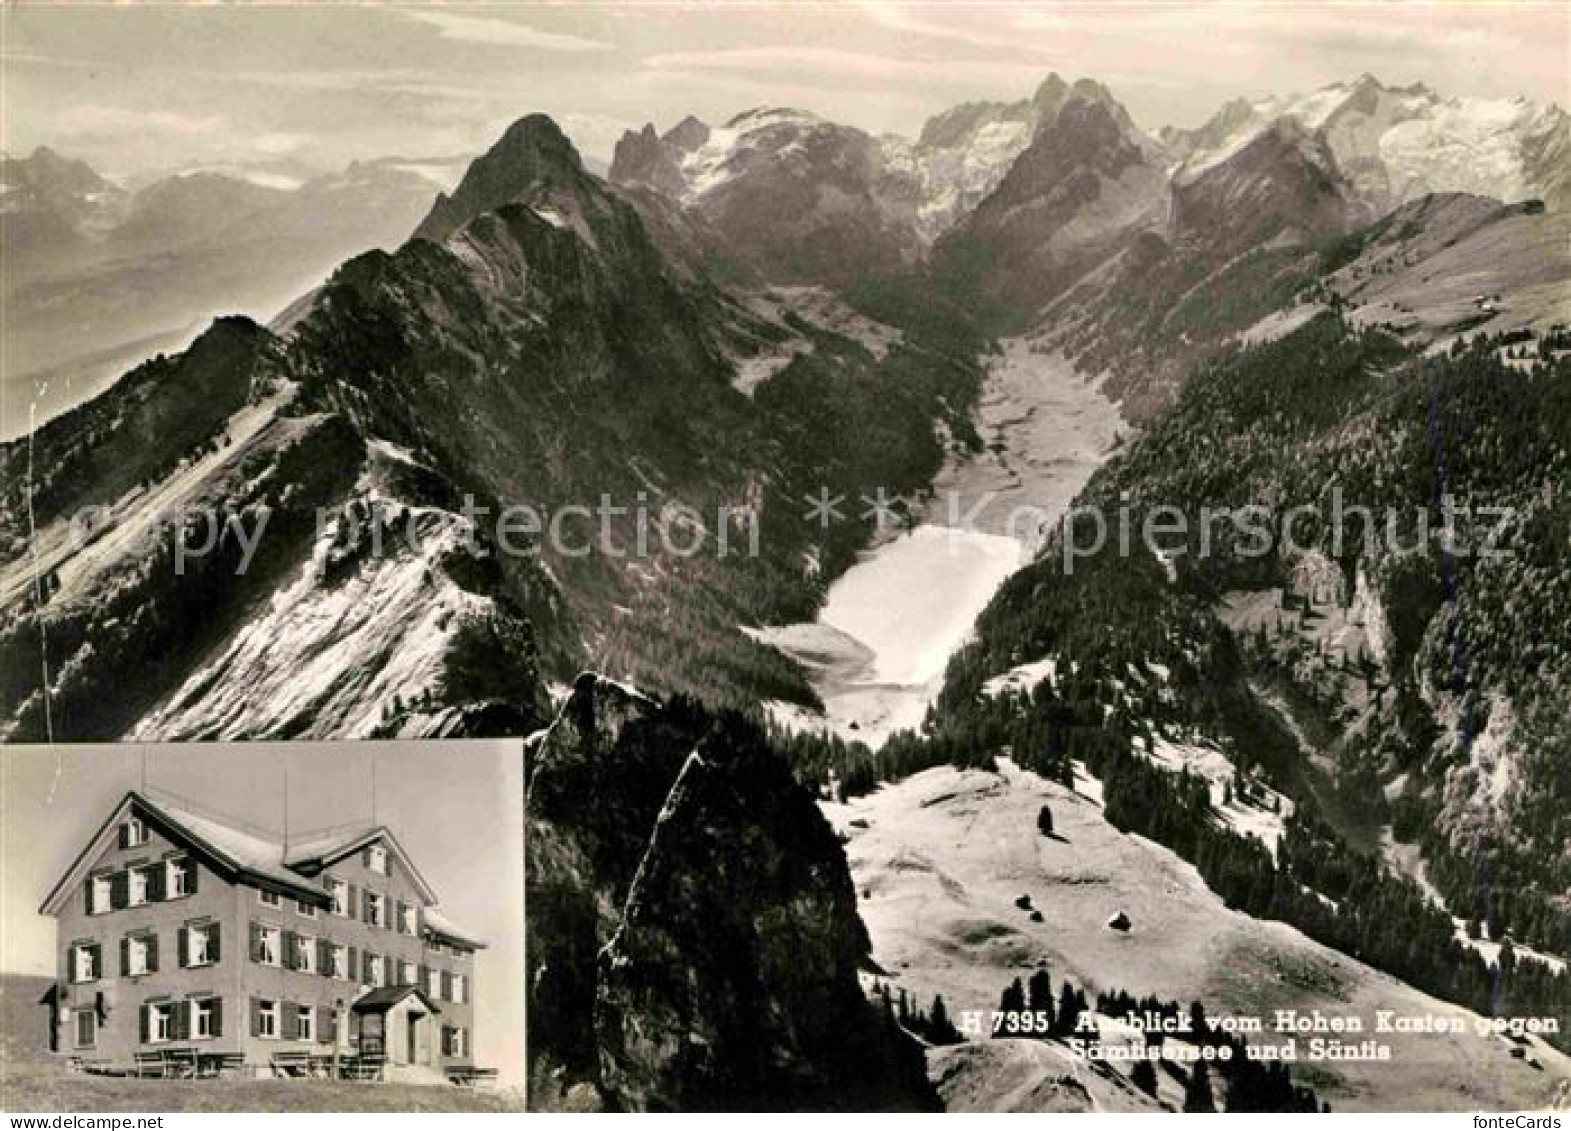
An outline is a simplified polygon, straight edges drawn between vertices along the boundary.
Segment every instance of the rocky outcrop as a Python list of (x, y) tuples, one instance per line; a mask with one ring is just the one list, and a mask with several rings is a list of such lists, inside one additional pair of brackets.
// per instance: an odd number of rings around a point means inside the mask
[(737, 715), (715, 716), (684, 700), (662, 703), (592, 674), (584, 674), (552, 725), (529, 740), (526, 750), (526, 936), (531, 1107), (595, 1106), (624, 1110), (935, 1109), (919, 1047), (868, 1001), (857, 979), (870, 951), (844, 855), (828, 823), (754, 725)]

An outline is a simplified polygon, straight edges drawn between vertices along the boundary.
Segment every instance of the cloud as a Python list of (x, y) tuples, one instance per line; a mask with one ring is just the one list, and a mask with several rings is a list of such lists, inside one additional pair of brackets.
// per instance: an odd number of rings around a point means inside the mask
[[(918, 18), (909, 14), (903, 7), (878, 0), (856, 0), (855, 7), (879, 26), (903, 33), (954, 41), (995, 51), (1022, 52), (1036, 53), (1036, 46), (1028, 41), (986, 34), (967, 27), (959, 27)], [(962, 18), (970, 21), (976, 20), (978, 12), (962, 10)], [(1044, 19), (1041, 13), (1032, 11), (1025, 14)]]
[(762, 47), (730, 49), (706, 52), (683, 52), (654, 55), (642, 60), (643, 67), (653, 70), (780, 71), (787, 70), (804, 73), (884, 77), (919, 74), (931, 66), (921, 61), (827, 48), (797, 47)]
[(214, 134), (223, 128), (226, 120), (220, 116), (202, 116), (182, 114), (169, 111), (138, 111), (117, 107), (89, 104), (71, 107), (53, 115), (52, 125), (55, 132), (65, 138), (98, 137), (152, 133), (185, 137), (196, 137)]
[(311, 143), (314, 139), (309, 135), (299, 133), (279, 132), (269, 132), (257, 136), (253, 142), (254, 148), (261, 153), (273, 156), (278, 156), (298, 151)]
[(578, 36), (547, 32), (514, 21), (468, 15), (439, 10), (400, 9), (393, 9), (400, 17), (436, 28), (443, 39), (499, 46), (525, 47), (564, 52), (595, 52), (612, 50), (612, 44)]

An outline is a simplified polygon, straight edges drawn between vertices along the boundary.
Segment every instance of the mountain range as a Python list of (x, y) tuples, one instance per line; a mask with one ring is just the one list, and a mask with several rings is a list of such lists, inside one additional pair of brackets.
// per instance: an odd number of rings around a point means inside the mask
[(295, 179), (236, 170), (198, 170), (160, 177), (129, 192), (86, 166), (41, 147), (28, 157), (0, 159), (0, 231), (7, 251), (0, 296), (7, 326), (7, 367), (1, 399), (5, 418), (0, 435), (13, 436), (27, 429), (30, 410), (39, 422), (99, 391), (129, 365), (162, 350), (183, 348), (215, 314), (241, 312), (267, 320), (347, 257), (368, 248), (400, 243), (428, 205), (438, 184), (416, 163), (395, 161), (356, 163), (340, 173)]
[[(627, 132), (602, 179), (548, 116), (523, 116), (442, 193), (401, 167), (368, 165), (288, 191), (202, 173), (126, 193), (50, 152), (6, 165), (6, 236), (34, 258), (6, 302), (60, 313), (25, 333), (64, 338), (101, 276), (179, 295), (146, 271), (275, 259), (294, 284), (268, 324), (232, 315), (0, 449), (0, 738), (10, 741), (526, 736), (530, 785), (532, 942), (533, 1087), (551, 1107), (730, 1108), (762, 1095), (788, 1106), (934, 1107), (915, 1038), (948, 1040), (941, 1001), (916, 1022), (862, 992), (880, 970), (858, 911), (860, 876), (813, 805), (950, 763), (998, 775), (1002, 758), (1075, 792), (1089, 779), (1109, 824), (1178, 853), (1234, 909), (1277, 920), (1462, 1008), (1505, 1016), (1567, 1012), (1565, 808), (1566, 590), (1567, 128), (1562, 109), (1457, 98), (1360, 79), (1301, 97), (1232, 102), (1198, 130), (1144, 133), (1100, 82), (1050, 76), (1024, 100), (966, 104), (935, 117), (909, 142), (778, 107)], [(1061, 526), (989, 603), (921, 726), (879, 746), (765, 725), (822, 711), (828, 654), (776, 648), (766, 628), (812, 622), (833, 583), (897, 528), (923, 522), (941, 469), (1059, 459), (1057, 451), (1011, 452), (977, 430), (1002, 355), (1056, 357), (1116, 402), (1130, 426), (1079, 495), (1082, 503), (1240, 507), (1344, 488), (1361, 504), (1429, 512), (1448, 488), (1513, 509), (1510, 568), (1357, 543), (1188, 562), (1153, 554), (1065, 574)], [(1003, 935), (979, 921), (956, 947), (975, 954)], [(853, 514), (837, 524), (805, 505), (819, 493)], [(759, 855), (753, 871), (727, 863), (742, 844)], [(1239, 797), (1263, 800), (1243, 833)]]

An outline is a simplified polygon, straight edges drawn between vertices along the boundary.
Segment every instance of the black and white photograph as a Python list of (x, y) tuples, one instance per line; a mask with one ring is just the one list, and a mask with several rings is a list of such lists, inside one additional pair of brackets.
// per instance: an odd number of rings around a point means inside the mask
[(521, 1109), (523, 1089), (522, 797), (516, 743), (448, 743), (439, 759), (415, 744), (378, 743), (328, 749), (316, 744), (36, 746), (8, 750), (2, 764), (6, 883), (0, 910), (0, 956), (8, 1110), (193, 1111), (501, 1111)]
[(0, 6), (0, 761), (3, 776), (0, 1108), (10, 1111), (1445, 1113), (1529, 1113), (1548, 1130), (1571, 1108), (1571, 8), (1562, 0), (580, 0), (113, 4), (21, 0)]

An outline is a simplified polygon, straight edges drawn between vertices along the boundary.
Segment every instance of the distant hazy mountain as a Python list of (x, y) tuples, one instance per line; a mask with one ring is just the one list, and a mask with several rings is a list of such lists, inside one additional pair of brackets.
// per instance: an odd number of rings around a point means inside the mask
[(0, 234), (6, 250), (7, 274), (28, 270), (30, 263), (47, 257), (73, 255), (117, 222), (129, 199), (124, 190), (100, 176), (84, 162), (67, 159), (45, 147), (39, 147), (26, 159), (0, 154)]
[(42, 419), (90, 395), (115, 374), (158, 350), (182, 347), (212, 315), (235, 310), (264, 320), (318, 282), (339, 262), (358, 251), (402, 243), (429, 204), (438, 186), (413, 163), (367, 162), (287, 188), (217, 172), (194, 172), (165, 177), (128, 194), (84, 165), (41, 150), (30, 159), (3, 164), (7, 264), (0, 290), (7, 328), (4, 436), (24, 428), (29, 404)]

